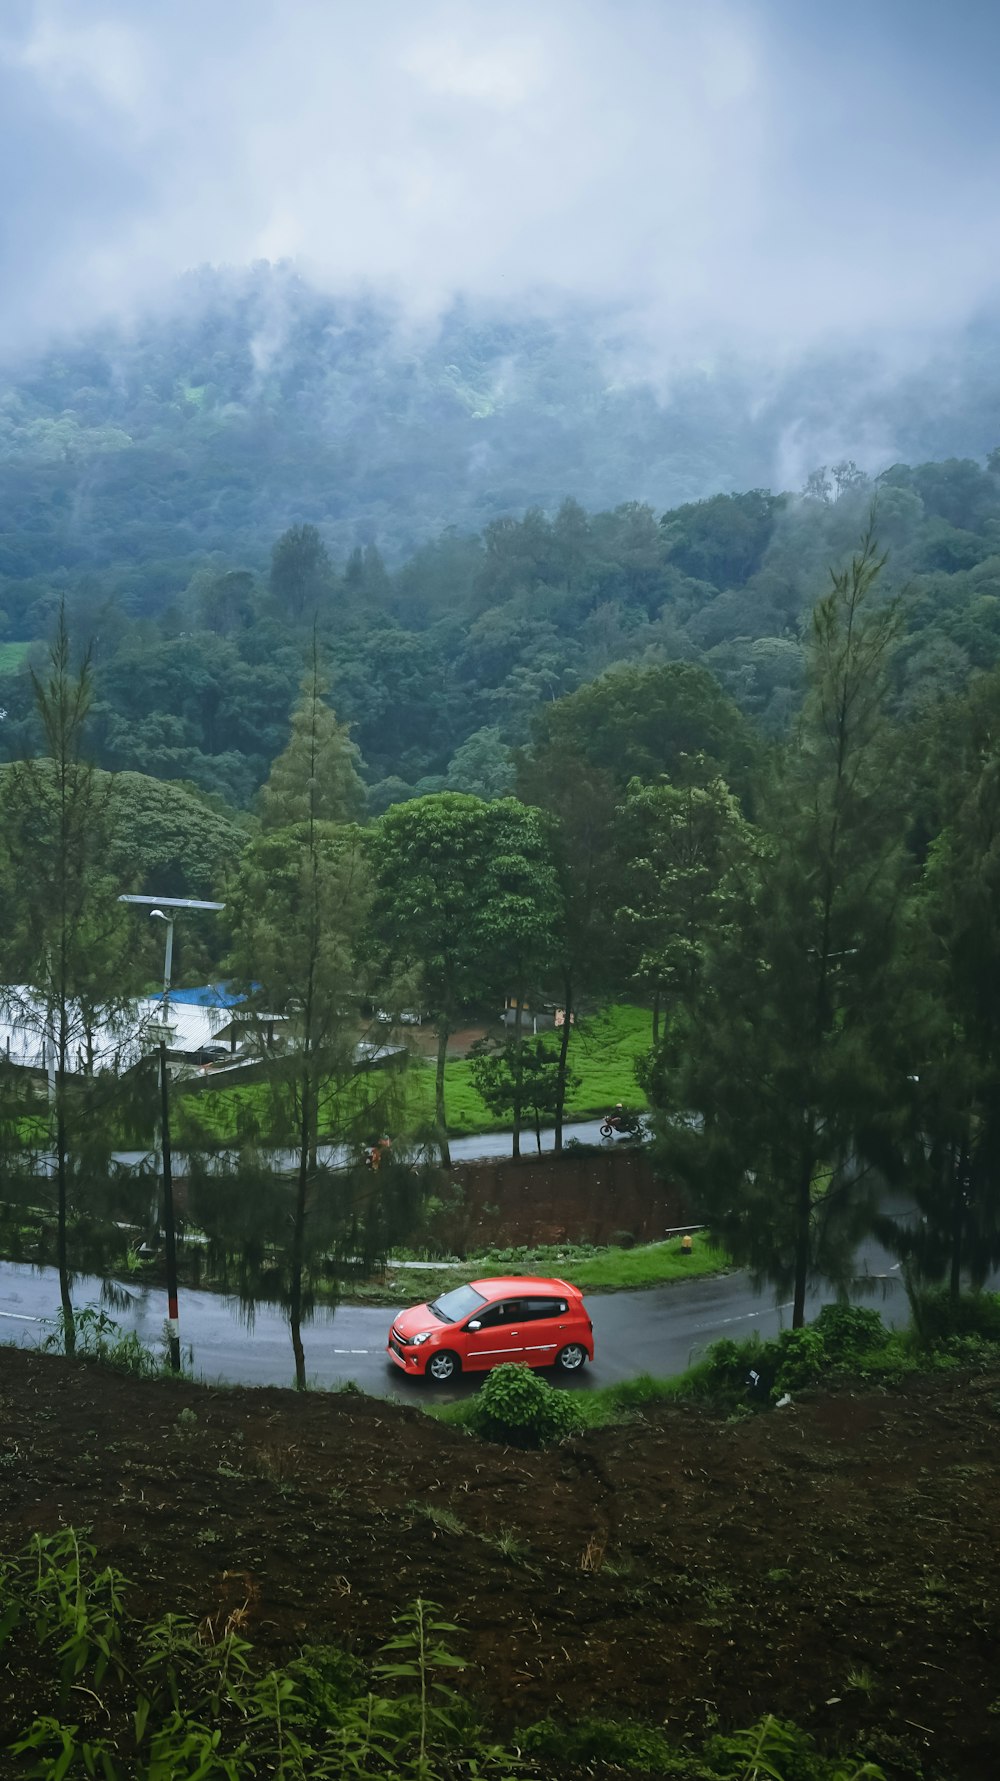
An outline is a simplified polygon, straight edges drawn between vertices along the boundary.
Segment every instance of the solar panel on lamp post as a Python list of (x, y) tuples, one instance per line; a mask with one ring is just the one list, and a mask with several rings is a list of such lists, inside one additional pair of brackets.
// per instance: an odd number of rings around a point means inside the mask
[(181, 1369), (178, 1294), (169, 1112), (169, 1075), (167, 1063), (167, 1038), (172, 964), (174, 916), (164, 911), (178, 909), (219, 912), (226, 906), (222, 903), (190, 899), (124, 894), (118, 900), (126, 903), (149, 907), (150, 918), (160, 919), (167, 924), (164, 966), (163, 1015), (160, 1023), (159, 1066), (161, 1109), (161, 1147), (163, 1194), (163, 1214), (168, 1302), (167, 1331), (171, 1369), (177, 1374)]

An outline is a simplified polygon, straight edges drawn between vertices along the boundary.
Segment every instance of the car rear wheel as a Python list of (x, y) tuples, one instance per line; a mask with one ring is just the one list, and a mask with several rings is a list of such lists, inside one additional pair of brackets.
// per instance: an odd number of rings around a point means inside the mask
[(587, 1360), (587, 1352), (583, 1345), (574, 1343), (566, 1346), (561, 1350), (556, 1358), (556, 1365), (563, 1371), (571, 1372), (579, 1370)]
[(441, 1384), (449, 1382), (460, 1372), (460, 1364), (457, 1356), (450, 1351), (440, 1351), (432, 1355), (427, 1364), (426, 1373), (436, 1382)]

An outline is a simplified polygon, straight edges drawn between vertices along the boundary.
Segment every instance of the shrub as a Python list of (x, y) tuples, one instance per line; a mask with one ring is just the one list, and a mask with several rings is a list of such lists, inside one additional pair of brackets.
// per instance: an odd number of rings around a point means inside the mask
[(822, 1332), (812, 1325), (800, 1328), (782, 1331), (774, 1342), (765, 1345), (766, 1350), (777, 1348), (777, 1361), (772, 1390), (778, 1396), (807, 1386), (819, 1377), (829, 1362)]
[(553, 1388), (526, 1365), (519, 1363), (504, 1363), (490, 1372), (471, 1408), (466, 1425), (485, 1438), (527, 1448), (536, 1448), (551, 1444), (582, 1428), (586, 1422), (583, 1407), (568, 1394)]
[(708, 1350), (703, 1381), (704, 1393), (710, 1398), (767, 1403), (771, 1397), (780, 1363), (776, 1342), (763, 1343), (758, 1335), (754, 1335), (740, 1342), (725, 1338), (712, 1345)]
[(794, 1724), (768, 1715), (752, 1727), (724, 1736), (716, 1736), (705, 1746), (704, 1759), (708, 1771), (722, 1781), (746, 1781), (749, 1776), (773, 1777), (775, 1781), (884, 1781), (883, 1771), (873, 1764), (861, 1762), (857, 1759), (827, 1758), (819, 1752), (812, 1737)]
[(1000, 1294), (984, 1292), (963, 1294), (954, 1302), (945, 1288), (921, 1293), (917, 1300), (917, 1322), (925, 1341), (932, 1344), (957, 1336), (978, 1336), (988, 1341), (1000, 1342)]
[[(109, 1366), (147, 1379), (166, 1372), (166, 1351), (158, 1355), (145, 1346), (136, 1332), (125, 1332), (119, 1323), (98, 1305), (88, 1305), (75, 1310), (73, 1318), (75, 1333), (75, 1358)], [(50, 1322), (51, 1327), (40, 1345), (44, 1351), (65, 1352), (65, 1319), (61, 1310)]]
[(738, 1343), (726, 1338), (710, 1346), (698, 1394), (734, 1403), (766, 1405), (790, 1392), (803, 1389), (837, 1367), (852, 1367), (863, 1373), (884, 1351), (891, 1338), (877, 1313), (867, 1308), (844, 1305), (826, 1305), (813, 1325), (785, 1331), (764, 1343), (757, 1335)]
[(975, 1369), (981, 1371), (990, 1371), (996, 1368), (998, 1357), (996, 1343), (979, 1335), (970, 1334), (950, 1337), (941, 1346), (939, 1352), (942, 1359), (955, 1367)]
[(682, 1756), (654, 1729), (593, 1716), (584, 1716), (570, 1726), (558, 1723), (549, 1716), (519, 1732), (516, 1742), (525, 1755), (537, 1759), (548, 1759), (562, 1770), (570, 1767), (579, 1772), (588, 1771), (596, 1762), (624, 1769), (637, 1769), (665, 1777), (692, 1774), (690, 1756)]
[(812, 1327), (821, 1333), (828, 1363), (834, 1366), (847, 1366), (884, 1347), (889, 1339), (889, 1333), (878, 1313), (870, 1308), (842, 1303), (832, 1303), (824, 1306)]

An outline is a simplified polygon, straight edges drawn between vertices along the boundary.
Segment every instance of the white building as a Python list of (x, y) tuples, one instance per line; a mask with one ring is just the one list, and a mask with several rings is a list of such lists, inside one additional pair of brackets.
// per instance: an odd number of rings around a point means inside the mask
[[(163, 995), (136, 999), (125, 1011), (88, 1023), (76, 1002), (70, 1005), (70, 1038), (67, 1063), (72, 1072), (128, 1069), (153, 1044), (159, 1042), (163, 1011)], [(212, 985), (201, 990), (170, 992), (168, 1052), (172, 1058), (191, 1058), (206, 1045), (224, 1043), (234, 1053), (238, 1042), (238, 1022), (233, 1021), (233, 1011), (242, 999)], [(43, 1071), (55, 1066), (55, 1034), (47, 1025), (44, 1000), (24, 985), (0, 989), (0, 1057), (16, 1066)]]

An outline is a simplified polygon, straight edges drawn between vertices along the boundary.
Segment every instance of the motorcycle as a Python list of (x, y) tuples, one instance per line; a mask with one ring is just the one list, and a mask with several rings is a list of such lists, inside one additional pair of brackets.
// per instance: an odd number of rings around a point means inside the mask
[(644, 1128), (642, 1122), (637, 1116), (628, 1113), (620, 1115), (607, 1115), (600, 1126), (600, 1134), (602, 1138), (607, 1139), (617, 1135), (621, 1137), (644, 1137)]

